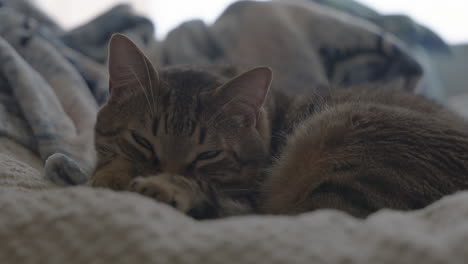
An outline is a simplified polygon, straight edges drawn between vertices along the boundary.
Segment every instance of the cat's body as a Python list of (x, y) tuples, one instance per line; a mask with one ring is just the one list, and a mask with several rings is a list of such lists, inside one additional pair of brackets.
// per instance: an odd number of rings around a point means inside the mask
[(204, 71), (185, 68), (164, 69), (157, 73), (139, 50), (123, 36), (116, 36), (111, 43), (110, 54), (111, 98), (99, 113), (96, 128), (96, 144), (99, 160), (97, 169), (90, 182), (92, 186), (134, 191), (166, 203), (197, 218), (207, 218), (254, 212), (274, 214), (295, 214), (322, 208), (340, 209), (361, 218), (381, 208), (414, 209), (423, 207), (445, 195), (468, 188), (468, 125), (466, 121), (433, 102), (417, 96), (367, 88), (338, 89), (328, 93), (293, 96), (272, 89), (267, 96), (272, 72), (267, 68), (256, 68), (231, 79)]
[(365, 216), (382, 208), (389, 208), (406, 210), (422, 208), (445, 195), (468, 188), (468, 123), (464, 120), (437, 104), (419, 96), (376, 89), (349, 88), (336, 90), (323, 97), (322, 102), (315, 102), (310, 115), (299, 122), (287, 138), (262, 187), (263, 199), (262, 206), (265, 213), (294, 214), (321, 208), (329, 208), (340, 209), (356, 216)]

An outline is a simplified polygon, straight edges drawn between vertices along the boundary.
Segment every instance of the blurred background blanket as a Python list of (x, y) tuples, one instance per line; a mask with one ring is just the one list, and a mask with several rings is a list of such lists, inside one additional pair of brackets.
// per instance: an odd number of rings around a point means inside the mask
[[(201, 21), (188, 21), (171, 31), (164, 41), (155, 40), (153, 23), (148, 19), (134, 14), (129, 6), (119, 5), (86, 24), (67, 32), (26, 0), (2, 0), (0, 4), (0, 101), (0, 132), (37, 153), (45, 163), (45, 175), (57, 183), (69, 185), (84, 183), (92, 171), (96, 160), (93, 145), (93, 128), (98, 107), (106, 101), (108, 80), (106, 68), (107, 44), (111, 34), (118, 32), (126, 34), (144, 50), (157, 67), (179, 64), (232, 64), (249, 66), (266, 65), (272, 67), (275, 73), (274, 87), (298, 93), (314, 92), (334, 86), (347, 86), (364, 83), (379, 83), (389, 88), (429, 94), (438, 85), (431, 71), (431, 64), (424, 59), (427, 52), (448, 52), (448, 48), (442, 40), (429, 30), (403, 17), (383, 17), (352, 1), (344, 5), (339, 1), (284, 1), (260, 2), (242, 1), (230, 5), (213, 25), (206, 25)], [(423, 69), (431, 73), (423, 76)], [(424, 82), (418, 82), (423, 77)]]

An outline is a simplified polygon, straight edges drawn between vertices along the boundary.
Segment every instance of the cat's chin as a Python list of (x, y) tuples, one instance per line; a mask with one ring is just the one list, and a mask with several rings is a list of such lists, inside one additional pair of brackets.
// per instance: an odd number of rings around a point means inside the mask
[(204, 203), (189, 210), (186, 214), (191, 217), (198, 220), (209, 219), (219, 218), (220, 217), (220, 213), (217, 207), (211, 203)]
[(202, 203), (189, 210), (186, 214), (198, 220), (203, 220), (219, 218), (234, 216), (245, 215), (254, 213), (254, 208), (248, 202), (238, 201), (228, 198), (220, 199), (217, 204), (213, 203), (209, 201)]

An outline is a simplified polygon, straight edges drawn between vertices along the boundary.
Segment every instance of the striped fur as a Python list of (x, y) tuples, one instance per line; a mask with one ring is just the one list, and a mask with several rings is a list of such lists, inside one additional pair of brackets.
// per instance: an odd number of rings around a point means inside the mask
[[(223, 77), (188, 67), (169, 68), (156, 72), (147, 59), (129, 40), (122, 36), (117, 36), (111, 41), (109, 66), (110, 78), (110, 99), (100, 110), (97, 118), (95, 143), (98, 155), (98, 165), (89, 185), (120, 190), (134, 191), (170, 205), (197, 218), (209, 218), (253, 212), (255, 208), (254, 199), (260, 168), (268, 154), (269, 142), (268, 137), (261, 134), (268, 130), (261, 127), (265, 124), (254, 122), (260, 113), (259, 109), (265, 96), (259, 95), (260, 101), (254, 102), (249, 94), (254, 90), (245, 89), (246, 79), (261, 81), (266, 93), (271, 78), (269, 69), (258, 68), (231, 80), (227, 77)], [(235, 94), (238, 89), (245, 91), (246, 95), (238, 98)]]
[(95, 140), (98, 157), (98, 166), (90, 182), (91, 186), (136, 192), (172, 206), (196, 218), (202, 219), (257, 212), (272, 214), (296, 214), (323, 208), (338, 209), (359, 217), (364, 217), (382, 208), (408, 210), (421, 208), (446, 195), (468, 188), (468, 125), (466, 121), (433, 102), (418, 96), (382, 90), (377, 87), (330, 90), (321, 94), (291, 95), (274, 89), (266, 96), (272, 73), (266, 68), (257, 68), (234, 77), (235, 71), (226, 76), (222, 75), (223, 70), (214, 68), (210, 71), (178, 66), (157, 71), (135, 45), (122, 36), (117, 36), (111, 43), (110, 55), (111, 97), (98, 114)]
[[(446, 195), (468, 188), (468, 123), (464, 120), (434, 102), (418, 96), (381, 90), (377, 88), (355, 88), (349, 89), (338, 89), (321, 96), (315, 95), (315, 109), (311, 111), (299, 110), (293, 116), (303, 116), (288, 124), (294, 123), (294, 129), (285, 129), (287, 136), (278, 144), (281, 150), (277, 155), (277, 159), (270, 170), (271, 173), (263, 185), (262, 192), (263, 196), (262, 207), (263, 212), (277, 214), (295, 214), (322, 208), (329, 208), (342, 210), (359, 217), (364, 217), (382, 208), (389, 208), (407, 210), (422, 208)], [(306, 109), (295, 104), (294, 109)]]

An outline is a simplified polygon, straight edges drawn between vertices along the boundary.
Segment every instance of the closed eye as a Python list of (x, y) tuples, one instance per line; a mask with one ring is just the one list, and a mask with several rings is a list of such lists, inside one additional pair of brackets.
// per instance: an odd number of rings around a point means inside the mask
[(137, 144), (146, 149), (152, 152), (153, 152), (153, 147), (149, 141), (141, 136), (138, 135), (135, 131), (131, 131), (131, 135), (133, 139)]
[(201, 153), (196, 157), (195, 161), (199, 161), (212, 159), (218, 156), (223, 151), (219, 150), (215, 150), (217, 151), (209, 151)]

